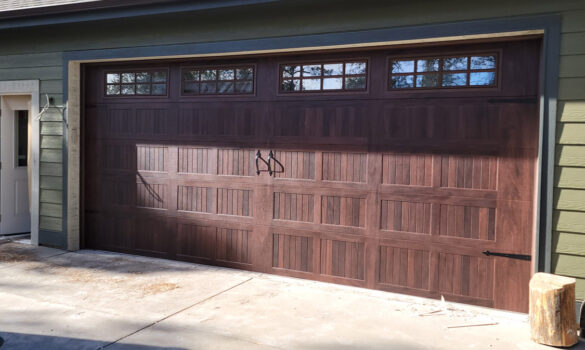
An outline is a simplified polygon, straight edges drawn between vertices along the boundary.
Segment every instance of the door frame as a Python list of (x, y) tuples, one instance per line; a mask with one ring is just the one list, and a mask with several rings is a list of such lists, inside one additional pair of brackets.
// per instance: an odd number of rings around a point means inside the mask
[(63, 226), (66, 230), (67, 249), (76, 250), (80, 248), (82, 199), (81, 194), (81, 144), (83, 77), (83, 63), (183, 58), (243, 56), (292, 52), (309, 52), (359, 48), (412, 46), (423, 44), (481, 42), (538, 36), (542, 38), (539, 102), (539, 148), (537, 170), (537, 183), (535, 194), (533, 252), (532, 271), (550, 272), (552, 263), (552, 223), (555, 139), (561, 30), (561, 17), (558, 13), (546, 15), (526, 16), (436, 24), (425, 24), (416, 26), (281, 37), (217, 42), (210, 42), (113, 49), (69, 51), (63, 52), (63, 87), (64, 99), (68, 104), (67, 116), (68, 126), (64, 125), (64, 199), (67, 204), (63, 210)]
[(40, 175), (39, 171), (40, 157), (40, 122), (36, 115), (40, 110), (40, 85), (39, 80), (14, 80), (12, 81), (0, 81), (0, 96), (25, 95), (31, 98), (30, 122), (31, 128), (30, 138), (28, 142), (28, 146), (30, 150), (30, 159), (29, 163), (31, 176), (30, 199), (31, 243), (37, 246), (39, 235), (39, 228), (40, 184), (39, 179)]

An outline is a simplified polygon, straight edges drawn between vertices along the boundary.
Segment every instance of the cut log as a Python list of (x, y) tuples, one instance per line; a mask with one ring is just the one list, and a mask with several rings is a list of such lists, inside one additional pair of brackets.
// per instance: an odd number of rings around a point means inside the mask
[(576, 279), (544, 273), (537, 273), (532, 278), (530, 282), (530, 302), (529, 313), (531, 333), (531, 339), (535, 342), (551, 346), (564, 347), (568, 347), (572, 346), (578, 342), (576, 314), (575, 311), (575, 287)]

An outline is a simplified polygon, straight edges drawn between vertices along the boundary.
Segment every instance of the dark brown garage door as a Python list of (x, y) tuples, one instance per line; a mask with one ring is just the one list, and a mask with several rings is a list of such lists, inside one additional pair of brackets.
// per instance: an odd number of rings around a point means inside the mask
[[(85, 247), (225, 266), (431, 297), (526, 312), (531, 249), (534, 233), (534, 203), (538, 124), (537, 103), (539, 40), (487, 44), (279, 56), (87, 66), (84, 127), (83, 222)], [(260, 150), (259, 170), (268, 170), (265, 160), (276, 173), (256, 175), (256, 151)]]

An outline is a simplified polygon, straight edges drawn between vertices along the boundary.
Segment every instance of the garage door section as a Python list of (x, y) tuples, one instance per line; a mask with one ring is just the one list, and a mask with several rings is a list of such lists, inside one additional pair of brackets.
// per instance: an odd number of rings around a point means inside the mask
[(538, 131), (537, 88), (539, 40), (461, 46), (434, 47), (224, 60), (180, 61), (86, 66), (86, 102), (84, 124), (83, 226), (85, 247), (211, 264), (431, 297), (518, 311), (527, 311), (527, 289), (530, 273)]

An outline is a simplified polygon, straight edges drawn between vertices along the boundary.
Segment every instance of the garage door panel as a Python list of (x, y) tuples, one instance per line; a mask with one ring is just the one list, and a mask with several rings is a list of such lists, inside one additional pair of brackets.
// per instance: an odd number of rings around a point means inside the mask
[[(526, 288), (530, 262), (483, 254), (484, 250), (530, 255), (534, 229), (534, 198), (538, 124), (535, 86), (526, 87), (538, 74), (538, 62), (524, 59), (538, 56), (539, 44), (535, 42), (480, 44), (475, 49), (497, 52), (497, 85), (490, 87), (425, 88), (393, 89), (387, 66), (396, 53), (391, 50), (362, 51), (358, 56), (372, 62), (365, 91), (281, 91), (277, 71), (287, 57), (254, 57), (254, 93), (235, 96), (181, 94), (181, 84), (169, 78), (168, 96), (146, 98), (137, 96), (105, 96), (104, 75), (116, 65), (90, 65), (87, 73), (84, 168), (84, 223), (87, 247), (170, 258), (438, 298), (515, 310), (526, 310)], [(411, 51), (415, 54), (448, 57), (450, 48), (428, 47)], [(172, 77), (179, 77), (186, 61), (160, 61)], [(272, 150), (271, 175), (265, 162), (259, 161), (259, 176), (256, 172), (256, 153), (259, 149), (265, 161)], [(343, 61), (359, 53), (338, 52), (327, 57)], [(312, 62), (321, 59), (320, 54), (300, 55)], [(241, 59), (224, 58), (227, 64), (237, 64)], [(464, 52), (472, 46), (461, 46), (457, 52)], [(153, 65), (140, 63), (146, 69)]]

